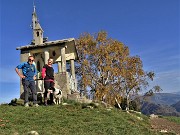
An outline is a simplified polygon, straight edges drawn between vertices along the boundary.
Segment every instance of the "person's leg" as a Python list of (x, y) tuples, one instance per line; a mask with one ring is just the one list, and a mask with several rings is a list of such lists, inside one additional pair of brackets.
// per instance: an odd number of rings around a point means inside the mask
[(29, 90), (28, 92), (29, 87), (27, 86), (29, 86), (29, 82), (26, 80), (22, 80), (22, 84), (24, 89), (24, 104), (28, 103), (29, 102), (28, 98), (29, 94)]
[[(55, 90), (54, 85), (54, 81), (53, 83), (51, 80), (50, 85), (51, 91), (52, 89), (54, 93)], [(53, 104), (53, 94), (51, 92), (50, 97), (50, 103)]]
[(33, 100), (33, 104), (37, 104), (37, 93), (35, 85), (35, 81), (30, 81), (29, 83), (31, 84), (29, 86), (32, 92)]
[(50, 89), (54, 91), (53, 92), (55, 91), (55, 84), (52, 80), (50, 83)]
[(44, 104), (47, 105), (47, 98), (48, 90), (50, 86), (50, 82), (46, 81), (44, 81), (44, 86), (45, 90), (44, 95)]

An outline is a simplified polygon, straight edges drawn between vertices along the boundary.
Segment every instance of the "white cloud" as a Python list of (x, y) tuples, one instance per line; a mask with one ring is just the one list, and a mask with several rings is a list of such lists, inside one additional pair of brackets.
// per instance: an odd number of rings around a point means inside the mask
[(156, 74), (156, 72), (172, 70), (179, 70), (180, 73), (180, 56), (179, 49), (180, 49), (177, 43), (178, 42), (157, 41), (155, 42), (146, 44), (146, 48), (144, 47), (140, 48), (133, 53), (139, 55), (143, 63), (144, 70), (149, 71), (154, 71)]
[(151, 88), (155, 85), (159, 85), (163, 90), (163, 92), (176, 92), (180, 91), (180, 72), (177, 70), (171, 70), (169, 71), (156, 73), (156, 76), (153, 82), (150, 83), (150, 88)]

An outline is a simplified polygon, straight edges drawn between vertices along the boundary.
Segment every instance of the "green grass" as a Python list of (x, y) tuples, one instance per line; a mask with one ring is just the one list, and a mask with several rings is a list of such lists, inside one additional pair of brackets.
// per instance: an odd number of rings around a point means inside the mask
[[(125, 112), (114, 109), (110, 110), (104, 109), (103, 108), (87, 109), (88, 108), (82, 109), (82, 104), (71, 104), (73, 105), (61, 106), (52, 106), (44, 107), (46, 106), (41, 106), (37, 108), (33, 107), (26, 108), (22, 106), (18, 106), (0, 105), (0, 135), (12, 135), (15, 133), (19, 133), (19, 135), (24, 135), (28, 132), (33, 130), (37, 131), (41, 135), (156, 135), (160, 134), (151, 130), (148, 117), (143, 115), (129, 114)], [(144, 118), (140, 121), (136, 116)]]

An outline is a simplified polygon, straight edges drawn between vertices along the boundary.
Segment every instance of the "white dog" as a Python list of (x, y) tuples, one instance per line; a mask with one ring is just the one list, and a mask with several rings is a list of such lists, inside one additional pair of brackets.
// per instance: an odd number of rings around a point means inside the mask
[(59, 104), (61, 103), (62, 95), (62, 90), (55, 88), (55, 91), (53, 93), (53, 102), (58, 105)]

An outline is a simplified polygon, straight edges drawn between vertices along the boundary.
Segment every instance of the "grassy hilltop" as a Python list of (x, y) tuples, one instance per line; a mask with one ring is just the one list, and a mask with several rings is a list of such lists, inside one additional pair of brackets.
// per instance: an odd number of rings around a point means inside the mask
[(141, 114), (124, 112), (116, 109), (107, 109), (100, 107), (92, 109), (88, 108), (84, 108), (84, 104), (77, 103), (73, 103), (65, 106), (59, 105), (58, 107), (57, 105), (45, 107), (46, 106), (39, 106), (38, 108), (32, 107), (26, 108), (22, 106), (18, 106), (0, 105), (0, 135), (26, 135), (30, 131), (37, 131), (41, 135), (156, 135), (163, 134), (152, 130), (149, 122), (149, 118), (146, 116)]

